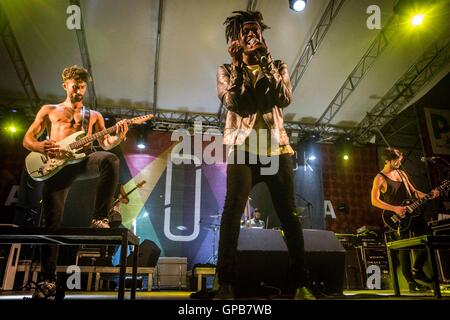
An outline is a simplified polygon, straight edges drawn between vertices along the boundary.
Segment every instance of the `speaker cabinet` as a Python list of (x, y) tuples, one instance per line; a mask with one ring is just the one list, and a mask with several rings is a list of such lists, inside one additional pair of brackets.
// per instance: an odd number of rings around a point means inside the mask
[(264, 296), (276, 293), (273, 288), (277, 288), (286, 294), (287, 279), (288, 275), (289, 259), (287, 248), (282, 235), (280, 231), (276, 230), (264, 229), (245, 228), (240, 230), (236, 260), (237, 274), (237, 278), (235, 282), (235, 295), (243, 297), (247, 296), (251, 297)]
[[(437, 251), (437, 257), (440, 276), (441, 282), (446, 284), (450, 283), (450, 249), (441, 249)], [(450, 220), (445, 220), (444, 223), (434, 226), (432, 226), (433, 232), (436, 235), (450, 235)]]
[[(139, 246), (138, 267), (155, 267), (158, 261), (159, 257), (161, 253), (161, 249), (151, 240), (145, 239)], [(131, 253), (127, 258), (127, 265), (132, 266), (133, 257)]]
[(309, 273), (310, 286), (312, 290), (323, 295), (342, 295), (343, 291), (345, 268), (345, 259), (346, 251), (336, 236), (332, 231), (309, 229), (304, 229), (303, 232), (305, 247), (305, 259), (306, 267)]
[[(236, 296), (259, 296), (274, 293), (274, 287), (280, 293), (291, 294), (288, 282), (289, 264), (289, 254), (282, 234), (279, 230), (257, 229), (241, 229), (238, 244), (236, 262)], [(303, 229), (305, 249), (305, 262), (311, 289), (321, 294), (328, 295), (342, 294), (343, 289), (345, 257), (346, 252), (333, 232), (329, 231), (309, 229)]]

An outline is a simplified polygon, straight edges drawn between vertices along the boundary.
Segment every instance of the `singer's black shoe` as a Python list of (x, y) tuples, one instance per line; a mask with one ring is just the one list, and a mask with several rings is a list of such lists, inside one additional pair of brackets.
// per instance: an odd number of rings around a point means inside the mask
[(217, 293), (217, 291), (207, 290), (200, 290), (200, 291), (192, 293), (190, 296), (191, 300), (192, 299), (210, 300), (214, 298)]
[(228, 284), (221, 284), (218, 291), (216, 294), (213, 299), (216, 300), (232, 300), (235, 298), (234, 294), (234, 290), (232, 286)]

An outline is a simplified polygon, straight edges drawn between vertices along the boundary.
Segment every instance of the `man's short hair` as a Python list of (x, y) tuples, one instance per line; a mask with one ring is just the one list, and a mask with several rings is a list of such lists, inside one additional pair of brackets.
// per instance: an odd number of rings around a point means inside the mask
[(393, 148), (389, 147), (390, 148), (385, 148), (382, 153), (381, 157), (383, 161), (388, 161), (395, 160), (403, 156), (403, 153), (398, 149)]
[(239, 38), (239, 33), (245, 23), (252, 22), (259, 24), (261, 31), (270, 28), (262, 22), (263, 18), (261, 13), (258, 11), (233, 11), (234, 15), (229, 17), (225, 19), (224, 25), (226, 26), (225, 31), (226, 42), (235, 40)]
[(65, 81), (69, 80), (82, 81), (87, 82), (91, 80), (91, 77), (87, 69), (84, 68), (76, 65), (74, 65), (64, 69), (62, 73), (62, 80)]

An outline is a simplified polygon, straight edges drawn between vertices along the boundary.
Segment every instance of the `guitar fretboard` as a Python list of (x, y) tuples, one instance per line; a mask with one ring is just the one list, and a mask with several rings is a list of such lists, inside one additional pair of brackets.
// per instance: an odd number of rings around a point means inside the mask
[[(431, 192), (427, 194), (421, 199), (416, 201), (410, 205), (407, 206), (413, 211), (426, 202), (432, 199), (432, 194)], [(436, 188), (439, 192), (442, 192), (443, 190), (448, 188), (450, 183), (447, 181), (440, 186)]]
[[(69, 143), (69, 148), (72, 150), (80, 148), (83, 146), (88, 144), (95, 140), (100, 138), (106, 135), (106, 134), (110, 134), (116, 131), (117, 128), (117, 124), (113, 126), (108, 128), (90, 135), (84, 137), (70, 144)], [(150, 115), (143, 115), (145, 116), (136, 117), (131, 119), (127, 119), (126, 122), (128, 124), (133, 124), (140, 121), (144, 121), (149, 119), (154, 116)]]
[(77, 149), (85, 145), (90, 143), (95, 140), (104, 136), (104, 135), (112, 133), (116, 131), (116, 125), (98, 132), (92, 135), (88, 136), (86, 136), (70, 144), (69, 146), (71, 150)]

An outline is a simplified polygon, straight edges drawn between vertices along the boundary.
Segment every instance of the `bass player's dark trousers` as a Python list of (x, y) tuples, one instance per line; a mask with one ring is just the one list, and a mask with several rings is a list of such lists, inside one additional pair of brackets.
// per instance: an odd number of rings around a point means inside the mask
[[(410, 227), (406, 230), (401, 232), (399, 239), (407, 239), (411, 237), (419, 236), (428, 234), (432, 234), (431, 230), (421, 216), (412, 216)], [(402, 272), (405, 278), (409, 282), (414, 282), (414, 279), (412, 275), (411, 268), (412, 262), (411, 264), (410, 251), (408, 250), (400, 250), (399, 255), (400, 264), (402, 269)], [(415, 258), (413, 267), (415, 270), (422, 271), (427, 259), (427, 254), (426, 250), (415, 250)]]
[[(65, 203), (71, 186), (75, 180), (83, 180), (99, 178), (96, 194), (95, 203), (95, 210), (93, 213), (93, 219), (101, 219), (106, 218), (111, 209), (112, 200), (119, 178), (119, 158), (111, 152), (99, 151), (90, 154), (80, 163), (69, 165), (64, 168), (54, 176), (45, 181), (43, 189), (43, 217), (42, 226), (49, 228), (56, 228), (60, 227), (64, 210)], [(58, 253), (58, 247), (55, 245), (44, 245), (41, 250), (42, 270), (42, 279), (46, 281), (55, 281), (56, 277), (55, 273)]]

